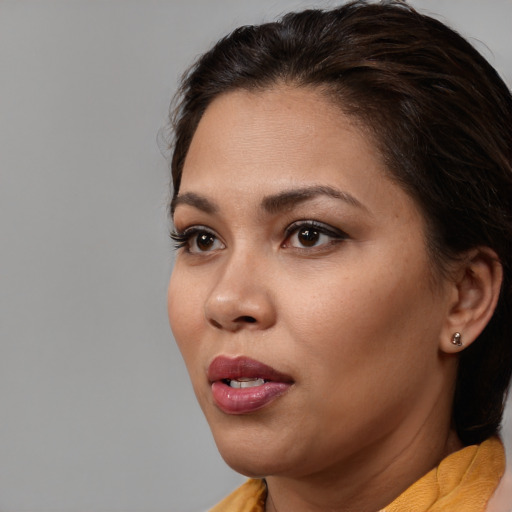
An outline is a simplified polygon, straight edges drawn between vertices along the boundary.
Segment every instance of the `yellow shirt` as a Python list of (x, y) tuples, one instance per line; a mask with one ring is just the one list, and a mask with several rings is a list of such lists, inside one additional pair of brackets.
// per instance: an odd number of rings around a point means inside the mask
[[(497, 487), (505, 468), (505, 458), (503, 446), (500, 440), (494, 436), (481, 444), (466, 447), (444, 458), (440, 464), (417, 481), (380, 512), (484, 512), (488, 502)], [(266, 488), (263, 480), (250, 479), (211, 510), (209, 512), (265, 512)]]

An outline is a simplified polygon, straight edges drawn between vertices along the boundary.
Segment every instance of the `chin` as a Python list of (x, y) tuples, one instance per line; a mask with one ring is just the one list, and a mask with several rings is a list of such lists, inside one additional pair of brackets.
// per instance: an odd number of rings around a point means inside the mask
[(297, 462), (293, 463), (294, 455), (292, 445), (290, 445), (290, 437), (280, 436), (264, 425), (256, 425), (242, 420), (249, 418), (233, 418), (235, 422), (229, 421), (222, 425), (210, 423), (211, 428), (216, 445), (224, 461), (235, 471), (248, 477), (259, 478), (271, 475), (288, 473), (291, 467), (297, 467)]
[(271, 475), (287, 473), (285, 464), (281, 460), (279, 463), (275, 460), (278, 458), (274, 455), (269, 456), (261, 450), (245, 450), (239, 447), (219, 448), (219, 452), (226, 463), (229, 466), (235, 471), (245, 476), (252, 478), (263, 478)]

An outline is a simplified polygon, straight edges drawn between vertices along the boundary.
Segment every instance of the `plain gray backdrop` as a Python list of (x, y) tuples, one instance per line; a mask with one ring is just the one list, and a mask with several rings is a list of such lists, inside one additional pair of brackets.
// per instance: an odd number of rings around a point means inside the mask
[[(168, 169), (157, 143), (157, 132), (166, 124), (169, 101), (182, 71), (219, 37), (237, 25), (267, 21), (290, 9), (311, 6), (331, 7), (335, 2), (308, 2), (293, 0), (0, 0), (0, 509), (4, 511), (63, 511), (188, 512), (205, 510), (244, 479), (227, 468), (218, 455), (194, 396), (167, 322), (166, 290), (173, 259), (165, 209), (168, 196)], [(512, 1), (418, 0), (413, 4), (437, 15), (469, 37), (511, 85), (512, 81)], [(510, 451), (512, 436), (510, 426), (504, 433)]]

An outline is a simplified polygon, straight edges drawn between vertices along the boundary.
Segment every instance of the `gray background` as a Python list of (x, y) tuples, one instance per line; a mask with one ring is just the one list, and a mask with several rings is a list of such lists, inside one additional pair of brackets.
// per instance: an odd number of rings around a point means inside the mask
[[(166, 290), (172, 259), (165, 208), (168, 194), (168, 166), (157, 146), (157, 131), (165, 125), (169, 101), (181, 71), (217, 38), (236, 25), (269, 20), (287, 9), (335, 3), (288, 0), (192, 0), (182, 1), (0, 0), (0, 509), (4, 511), (201, 511), (243, 480), (221, 462), (195, 400), (167, 323)], [(475, 43), (512, 84), (512, 1), (424, 0), (413, 3), (441, 16), (464, 34), (487, 43)], [(504, 434), (512, 448), (511, 426)]]

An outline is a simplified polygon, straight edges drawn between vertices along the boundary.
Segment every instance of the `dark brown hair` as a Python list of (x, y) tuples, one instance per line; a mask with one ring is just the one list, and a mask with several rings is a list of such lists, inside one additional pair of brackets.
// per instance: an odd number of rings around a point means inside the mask
[(287, 14), (278, 22), (240, 28), (221, 40), (185, 74), (172, 120), (175, 133), (172, 172), (175, 197), (179, 190), (183, 166), (192, 137), (206, 108), (219, 94), (236, 89), (258, 90), (282, 83), (317, 88), (363, 125), (373, 137), (386, 161), (390, 174), (421, 206), (428, 225), (428, 245), (437, 269), (445, 269), (446, 263), (471, 248), (486, 246), (496, 251), (504, 269), (504, 282), (496, 312), (487, 327), (475, 342), (461, 353), (453, 409), (454, 422), (460, 439), (466, 444), (480, 442), (499, 430), (512, 368), (512, 300), (511, 296), (512, 236), (512, 100), (509, 90), (492, 67), (466, 40), (437, 20), (419, 13), (401, 1), (374, 2), (356, 1), (331, 10), (310, 10)]

